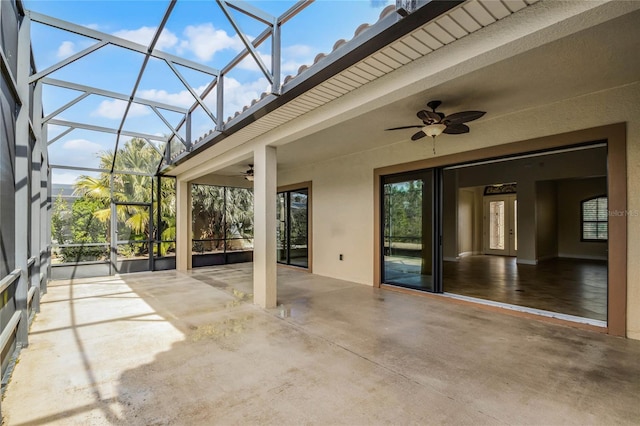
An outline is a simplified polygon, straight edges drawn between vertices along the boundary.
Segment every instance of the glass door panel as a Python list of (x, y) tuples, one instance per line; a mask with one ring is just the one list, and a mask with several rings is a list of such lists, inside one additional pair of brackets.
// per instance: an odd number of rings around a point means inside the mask
[(484, 233), (486, 241), (484, 250), (485, 254), (489, 254), (509, 256), (516, 256), (517, 252), (517, 200), (515, 195), (505, 195), (503, 196), (496, 196), (486, 197), (484, 203)]
[(432, 220), (433, 202), (432, 198), (433, 174), (431, 171), (383, 177), (383, 204), (382, 208), (383, 224), (383, 242), (382, 282), (386, 283), (429, 291), (434, 291), (433, 268), (433, 225)]
[[(112, 264), (115, 265), (118, 272), (132, 272), (142, 270), (151, 270), (151, 264), (152, 254), (149, 250), (153, 232), (152, 231), (151, 219), (152, 209), (151, 205), (146, 203), (112, 203), (111, 219), (112, 233), (111, 250)], [(122, 262), (135, 262), (141, 265), (133, 270), (122, 267)]]
[(276, 232), (277, 244), (277, 261), (280, 263), (308, 268), (309, 264), (309, 248), (308, 244), (309, 230), (308, 209), (309, 211), (309, 192), (308, 188), (278, 193), (277, 202), (277, 228)]
[(287, 193), (277, 193), (277, 227), (276, 231), (277, 247), (277, 261), (281, 263), (286, 263), (287, 261), (287, 210)]
[(290, 194), (290, 217), (289, 260), (289, 264), (297, 266), (308, 267), (308, 192), (305, 188), (304, 190), (292, 191)]

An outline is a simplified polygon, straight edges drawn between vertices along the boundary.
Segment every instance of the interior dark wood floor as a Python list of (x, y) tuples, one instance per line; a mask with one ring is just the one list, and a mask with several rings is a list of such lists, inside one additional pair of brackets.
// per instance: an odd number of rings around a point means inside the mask
[(445, 292), (511, 304), (605, 321), (607, 317), (607, 261), (564, 259), (559, 258), (543, 261), (536, 265), (527, 265), (517, 264), (515, 257), (491, 256), (470, 256), (461, 258), (458, 262), (443, 262), (443, 284)]

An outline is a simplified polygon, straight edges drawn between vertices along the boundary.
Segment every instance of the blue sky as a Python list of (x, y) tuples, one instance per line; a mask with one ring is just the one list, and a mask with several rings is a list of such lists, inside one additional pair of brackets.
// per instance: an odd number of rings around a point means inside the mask
[[(375, 23), (384, 7), (394, 0), (317, 0), (282, 27), (282, 75), (295, 75), (302, 64), (310, 65), (317, 54), (330, 52), (335, 42), (342, 38), (349, 40), (358, 26), (363, 23)], [(244, 47), (236, 32), (213, 0), (178, 0), (156, 48), (220, 70)], [(168, 5), (168, 1), (147, 0), (143, 1), (41, 1), (25, 0), (25, 8), (143, 44), (148, 45)], [(53, 73), (49, 77), (127, 94), (131, 92), (144, 55), (111, 46), (107, 46)], [(115, 135), (75, 130), (49, 147), (51, 164), (91, 167), (97, 167), (99, 152), (114, 149)], [(32, 42), (37, 69), (42, 70), (93, 44), (94, 40), (39, 24), (32, 23)], [(231, 116), (269, 89), (268, 83), (252, 59), (248, 57), (228, 74), (225, 81), (225, 117)], [(163, 61), (151, 59), (136, 96), (185, 107), (195, 102), (189, 92)], [(56, 118), (114, 128), (119, 126), (126, 103), (92, 95), (62, 113)], [(124, 129), (151, 134), (164, 135), (170, 132), (150, 108), (134, 104), (125, 123)], [(76, 91), (45, 86), (44, 95), (45, 116), (79, 95)], [(277, 17), (293, 5), (293, 1), (252, 1), (247, 2)], [(265, 25), (233, 10), (241, 29), (252, 39), (265, 29)], [(194, 115), (192, 135), (196, 138), (208, 132), (214, 125), (201, 109)], [(211, 76), (180, 67), (181, 72), (197, 92), (210, 82)], [(58, 183), (71, 183), (79, 173), (57, 170), (53, 180)], [(268, 66), (270, 60), (271, 48), (269, 40), (257, 49)], [(174, 126), (181, 117), (177, 114), (161, 111)], [(215, 92), (204, 101), (215, 114)], [(58, 126), (49, 126), (50, 138), (65, 129)]]

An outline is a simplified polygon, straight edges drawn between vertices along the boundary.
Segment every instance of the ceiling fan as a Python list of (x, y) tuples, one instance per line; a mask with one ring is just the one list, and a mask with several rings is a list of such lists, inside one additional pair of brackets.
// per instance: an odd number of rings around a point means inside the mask
[(427, 107), (432, 111), (422, 110), (417, 112), (417, 117), (424, 123), (421, 125), (416, 125), (404, 126), (386, 129), (388, 131), (415, 128), (421, 129), (410, 138), (414, 141), (430, 135), (434, 140), (434, 155), (435, 153), (435, 137), (443, 133), (450, 134), (461, 134), (468, 133), (470, 129), (465, 123), (475, 120), (483, 116), (486, 113), (482, 111), (464, 111), (451, 114), (446, 117), (444, 113), (435, 111), (443, 103), (438, 100), (433, 100), (427, 103)]
[(242, 174), (246, 180), (251, 181), (255, 180), (254, 179), (254, 173), (253, 164), (249, 164), (249, 169)]

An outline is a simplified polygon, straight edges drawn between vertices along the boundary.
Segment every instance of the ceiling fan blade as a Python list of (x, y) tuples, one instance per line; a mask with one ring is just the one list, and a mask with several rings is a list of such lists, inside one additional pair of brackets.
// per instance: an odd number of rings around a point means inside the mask
[(420, 139), (427, 136), (426, 135), (423, 131), (422, 131), (420, 131), (416, 133), (410, 139), (414, 141)]
[(443, 133), (450, 134), (461, 134), (468, 133), (470, 128), (464, 124), (461, 123), (457, 124), (451, 124), (447, 126), (443, 132)]
[(387, 131), (393, 130), (397, 130), (413, 128), (421, 128), (425, 126), (423, 125), (412, 125), (410, 126), (405, 126), (392, 128), (384, 129)]
[(463, 111), (446, 116), (445, 120), (450, 124), (459, 124), (469, 122), (477, 119), (483, 116), (486, 113), (482, 111)]
[(439, 122), (441, 118), (437, 113), (430, 111), (424, 110), (422, 110), (417, 113), (417, 117), (424, 121), (424, 122), (428, 122), (432, 123), (435, 122)]

